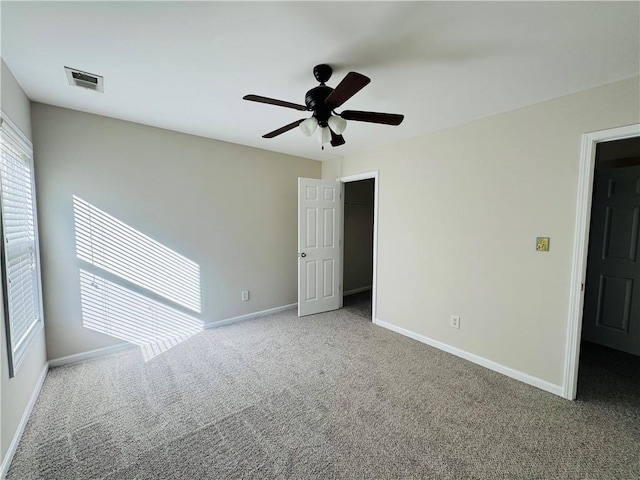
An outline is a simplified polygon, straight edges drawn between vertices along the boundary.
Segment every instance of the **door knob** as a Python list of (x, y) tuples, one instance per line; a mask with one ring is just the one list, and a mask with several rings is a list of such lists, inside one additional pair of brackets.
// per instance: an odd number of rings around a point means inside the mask
[(304, 258), (305, 256), (306, 258), (307, 254), (303, 252), (304, 253), (300, 253), (299, 256), (300, 257)]

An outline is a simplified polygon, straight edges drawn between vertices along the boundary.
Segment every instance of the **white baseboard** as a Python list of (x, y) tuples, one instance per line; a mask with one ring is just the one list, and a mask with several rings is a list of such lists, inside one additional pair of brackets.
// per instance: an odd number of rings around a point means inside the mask
[(277, 307), (230, 318), (208, 323), (204, 325), (203, 329), (213, 328), (230, 324), (259, 317), (265, 316), (271, 314), (277, 313), (297, 307), (297, 303), (293, 303), (288, 305)]
[(15, 433), (0, 467), (0, 479), (4, 479), (8, 471), (18, 446), (23, 434), (36, 401), (39, 395), (49, 369), (48, 363), (45, 364), (29, 399), (17, 428)]
[(366, 291), (372, 290), (372, 286), (370, 285), (368, 286), (362, 287), (343, 292), (343, 296), (347, 296), (355, 294)]
[[(49, 360), (49, 365), (51, 368), (99, 357), (140, 346), (132, 343), (121, 343), (116, 345), (102, 348)], [(287, 305), (264, 310), (222, 320), (205, 324), (203, 325), (203, 329), (208, 329), (230, 324), (241, 321), (276, 313), (296, 307), (297, 303)]]
[(564, 396), (564, 390), (562, 386), (553, 384), (538, 378), (503, 365), (480, 356), (476, 355), (416, 333), (398, 326), (377, 319), (372, 322), (377, 325), (408, 337), (459, 357), (512, 378), (559, 396)]
[(139, 346), (131, 343), (130, 343), (121, 343), (116, 345), (93, 350), (89, 351), (49, 360), (49, 365), (51, 368), (78, 362), (81, 361), (91, 359), (132, 348)]

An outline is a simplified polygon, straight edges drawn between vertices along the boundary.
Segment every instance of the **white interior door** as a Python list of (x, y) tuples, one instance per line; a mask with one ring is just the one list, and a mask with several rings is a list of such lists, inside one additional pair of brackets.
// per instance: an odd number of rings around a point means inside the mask
[(341, 183), (337, 181), (328, 181), (304, 178), (298, 178), (298, 315), (303, 316), (337, 309), (342, 306), (341, 275), (341, 257), (340, 244), (342, 219)]

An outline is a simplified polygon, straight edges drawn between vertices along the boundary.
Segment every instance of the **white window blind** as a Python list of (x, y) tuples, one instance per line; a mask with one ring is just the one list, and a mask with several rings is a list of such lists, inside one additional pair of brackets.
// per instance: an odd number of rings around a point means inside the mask
[(14, 375), (23, 360), (34, 334), (42, 323), (39, 268), (34, 186), (31, 145), (21, 137), (22, 135), (3, 114), (0, 125), (0, 211), (2, 219), (2, 258), (5, 313), (9, 359), (10, 375)]

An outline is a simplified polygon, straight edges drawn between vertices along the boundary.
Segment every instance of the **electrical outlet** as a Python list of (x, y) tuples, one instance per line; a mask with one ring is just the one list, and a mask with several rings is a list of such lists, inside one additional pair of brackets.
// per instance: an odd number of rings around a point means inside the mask
[(455, 315), (451, 315), (450, 323), (452, 328), (460, 329), (460, 317)]
[(242, 291), (241, 297), (242, 301), (249, 301), (249, 291)]

